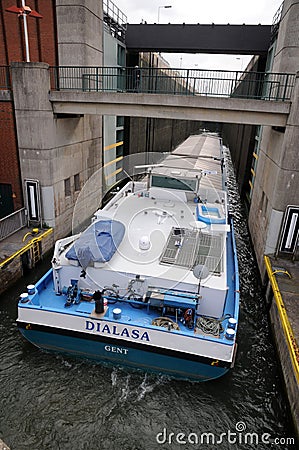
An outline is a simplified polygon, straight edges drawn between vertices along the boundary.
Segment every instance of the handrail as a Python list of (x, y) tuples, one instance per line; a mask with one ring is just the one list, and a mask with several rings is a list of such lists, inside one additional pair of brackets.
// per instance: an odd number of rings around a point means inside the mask
[(26, 210), (24, 207), (0, 219), (0, 241), (11, 235), (17, 231), (25, 227), (27, 223)]
[(103, 12), (113, 20), (121, 26), (122, 26), (126, 27), (127, 21), (127, 16), (110, 0), (103, 0)]
[(127, 18), (125, 14), (110, 0), (103, 0), (103, 20), (105, 25), (112, 36), (125, 43), (125, 39), (127, 24)]
[(285, 307), (280, 291), (276, 278), (274, 275), (269, 257), (265, 255), (264, 258), (266, 268), (273, 292), (278, 311), (281, 321), (283, 329), (287, 342), (288, 347), (290, 352), (291, 359), (297, 381), (299, 384), (299, 360), (298, 362), (299, 349), (295, 339), (293, 331), (287, 315)]
[(160, 94), (167, 94), (199, 96), (226, 97), (283, 101), (290, 101), (296, 77), (295, 73), (282, 73), (218, 70), (184, 69), (141, 67), (123, 67), (119, 66), (105, 67), (56, 66), (50, 67), (51, 83), (52, 90), (72, 90), (88, 92), (113, 92), (126, 93), (130, 92)]

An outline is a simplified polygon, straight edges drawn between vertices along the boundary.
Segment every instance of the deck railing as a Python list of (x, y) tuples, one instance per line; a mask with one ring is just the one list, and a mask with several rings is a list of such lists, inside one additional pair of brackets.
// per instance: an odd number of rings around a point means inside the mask
[(279, 100), (283, 101), (290, 100), (292, 91), (295, 81), (295, 74), (285, 73), (273, 73), (234, 71), (222, 71), (191, 69), (166, 69), (142, 67), (80, 67), (61, 66), (50, 68), (51, 74), (51, 84), (53, 90), (81, 90), (87, 92), (130, 92), (164, 94), (213, 96), (214, 97), (234, 97), (250, 99)]
[(10, 67), (8, 66), (0, 66), (0, 89), (3, 90), (10, 90), (11, 88), (11, 82), (10, 71)]
[(0, 241), (11, 235), (17, 231), (21, 229), (27, 225), (27, 219), (26, 212), (25, 208), (23, 208), (1, 219), (0, 220)]

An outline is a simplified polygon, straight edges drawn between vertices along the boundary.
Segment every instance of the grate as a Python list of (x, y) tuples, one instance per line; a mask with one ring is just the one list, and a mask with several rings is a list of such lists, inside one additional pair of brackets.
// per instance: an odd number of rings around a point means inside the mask
[(160, 263), (172, 265), (192, 269), (195, 265), (200, 264), (205, 265), (211, 273), (220, 274), (223, 270), (223, 239), (221, 235), (214, 235), (202, 233), (200, 230), (195, 230), (172, 228), (167, 240), (166, 244), (160, 257)]

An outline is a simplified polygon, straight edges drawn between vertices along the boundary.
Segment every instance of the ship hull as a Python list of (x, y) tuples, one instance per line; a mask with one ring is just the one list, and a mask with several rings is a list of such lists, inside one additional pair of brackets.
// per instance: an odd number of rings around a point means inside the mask
[(125, 366), (157, 373), (161, 373), (175, 378), (186, 379), (198, 381), (207, 381), (221, 377), (229, 371), (231, 363), (217, 360), (192, 354), (185, 353), (156, 346), (150, 347), (143, 344), (104, 336), (96, 336), (85, 333), (81, 333), (69, 330), (56, 329), (52, 327), (48, 327), (39, 325), (29, 325), (25, 323), (19, 322), (18, 325), (20, 331), (27, 340), (39, 348), (53, 352), (68, 354), (76, 357), (87, 358), (94, 361), (108, 363), (115, 365)]

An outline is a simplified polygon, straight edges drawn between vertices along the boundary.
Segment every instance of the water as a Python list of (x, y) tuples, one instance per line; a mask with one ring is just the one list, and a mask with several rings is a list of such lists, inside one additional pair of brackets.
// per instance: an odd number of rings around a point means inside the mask
[[(98, 365), (64, 356), (49, 354), (36, 349), (22, 338), (16, 327), (16, 298), (32, 278), (23, 279), (2, 297), (0, 303), (0, 437), (14, 450), (131, 450), (216, 448), (229, 449), (295, 449), (295, 445), (285, 439), (294, 437), (289, 410), (274, 349), (258, 275), (247, 231), (245, 218), (231, 173), (229, 179), (232, 213), (234, 217), (240, 265), (241, 297), (240, 324), (238, 334), (239, 346), (235, 368), (226, 376), (218, 380), (202, 384), (173, 380), (163, 376)], [(36, 280), (46, 270), (50, 261), (45, 261), (35, 274)], [(274, 438), (281, 440), (278, 445), (268, 443)]]

